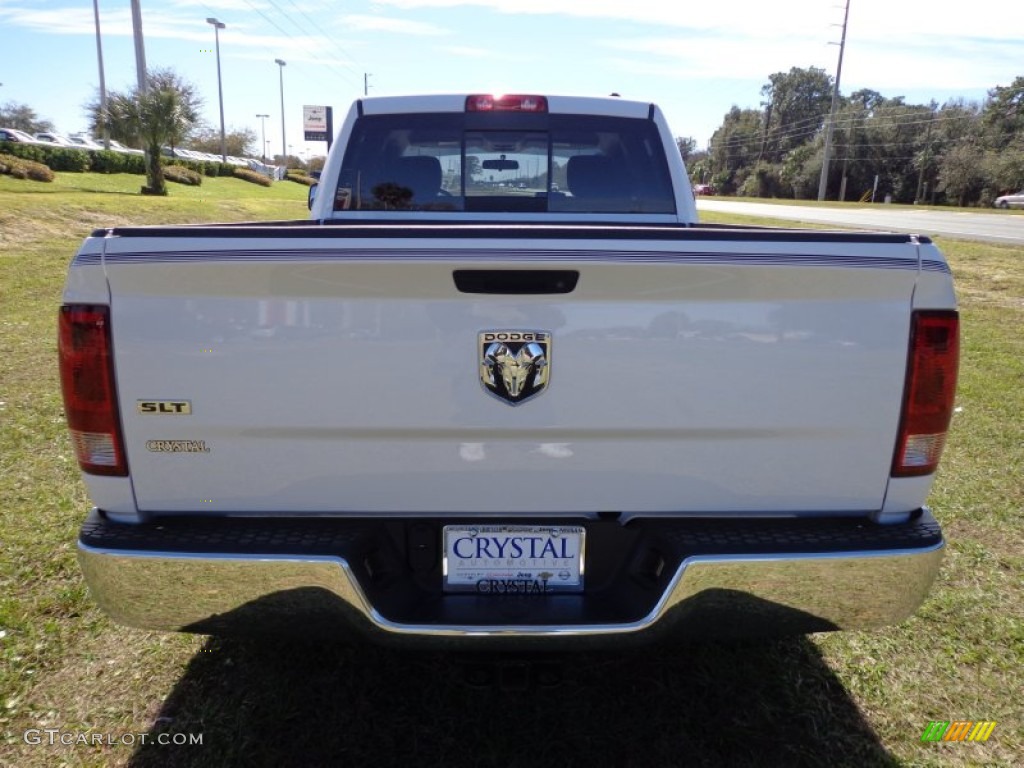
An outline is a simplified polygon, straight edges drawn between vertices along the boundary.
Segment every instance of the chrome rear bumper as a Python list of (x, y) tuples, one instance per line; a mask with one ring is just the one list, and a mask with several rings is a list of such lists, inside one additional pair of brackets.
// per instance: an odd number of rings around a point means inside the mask
[(623, 642), (686, 636), (761, 635), (878, 627), (903, 620), (920, 605), (938, 572), (944, 544), (938, 524), (926, 509), (903, 525), (878, 526), (865, 520), (649, 520), (588, 524), (588, 586), (585, 595), (506, 596), (442, 594), (436, 564), (412, 543), (431, 539), (432, 521), (198, 519), (175, 519), (138, 527), (113, 523), (94, 512), (81, 530), (78, 555), (89, 586), (99, 605), (117, 622), (140, 628), (222, 634), (259, 631), (302, 633), (324, 630), (337, 637), (350, 634), (385, 641), (411, 641), (421, 645), (484, 644), (510, 639), (547, 645), (571, 645), (587, 638)]

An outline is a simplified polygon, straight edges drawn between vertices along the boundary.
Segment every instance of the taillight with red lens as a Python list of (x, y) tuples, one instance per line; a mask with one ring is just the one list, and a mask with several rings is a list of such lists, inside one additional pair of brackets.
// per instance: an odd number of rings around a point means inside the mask
[(78, 462), (83, 471), (92, 474), (126, 476), (128, 472), (120, 424), (114, 375), (108, 307), (96, 305), (65, 305), (60, 310), (58, 342), (60, 373), (66, 416)]
[(959, 352), (959, 320), (956, 311), (919, 311), (913, 313), (910, 340), (910, 350), (901, 419), (892, 471), (894, 477), (927, 475), (935, 472), (944, 446), (953, 410), (958, 370)]
[(466, 112), (497, 111), (512, 111), (542, 113), (547, 112), (547, 101), (545, 97), (533, 95), (503, 95), (499, 96), (487, 95), (471, 95), (466, 98)]

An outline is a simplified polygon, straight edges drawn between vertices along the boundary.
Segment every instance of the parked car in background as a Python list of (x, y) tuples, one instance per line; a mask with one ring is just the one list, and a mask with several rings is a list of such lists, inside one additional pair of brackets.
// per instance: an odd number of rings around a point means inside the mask
[(127, 147), (121, 143), (115, 140), (110, 140), (109, 142), (111, 150), (125, 153), (142, 155), (145, 154), (143, 150)]
[(695, 184), (693, 187), (694, 194), (702, 196), (710, 196), (716, 194), (716, 190), (712, 184)]
[(994, 202), (994, 206), (1001, 209), (1014, 208), (1024, 208), (1024, 189), (1015, 193), (1001, 196), (996, 198)]
[(67, 147), (76, 147), (75, 143), (66, 137), (56, 132), (37, 132), (35, 135), (36, 140), (46, 143)]
[(0, 141), (7, 141), (15, 143), (38, 144), (49, 143), (40, 141), (28, 133), (12, 128), (0, 128)]
[(84, 134), (74, 134), (67, 137), (72, 144), (79, 148), (96, 151), (104, 149), (104, 146)]
[(167, 157), (178, 158), (186, 160), (194, 160), (187, 151), (180, 148), (163, 147), (161, 151), (162, 155)]

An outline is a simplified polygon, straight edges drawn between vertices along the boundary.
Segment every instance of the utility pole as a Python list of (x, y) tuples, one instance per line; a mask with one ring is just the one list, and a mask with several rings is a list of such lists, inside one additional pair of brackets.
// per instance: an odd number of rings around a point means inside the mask
[(261, 119), (261, 139), (262, 161), (265, 166), (266, 163), (266, 150), (265, 127), (265, 119), (269, 118), (270, 114), (257, 114), (256, 117)]
[(760, 150), (758, 155), (757, 162), (760, 163), (763, 157), (765, 151), (772, 114), (773, 103), (769, 102), (766, 107), (765, 113), (766, 111)]
[(845, 196), (848, 178), (847, 173), (849, 156), (854, 146), (854, 135), (853, 126), (851, 125), (847, 142), (847, 148), (843, 158), (840, 189), (838, 199), (841, 202), (845, 201)]
[(371, 75), (371, 73), (364, 73), (364, 96), (367, 96), (369, 87), (368, 83), (368, 79)]
[(848, 180), (847, 170), (851, 154), (855, 151), (856, 145), (856, 131), (858, 124), (856, 120), (851, 119), (848, 134), (846, 151), (844, 153), (840, 188), (838, 200), (844, 203)]
[(218, 82), (218, 89), (220, 113), (220, 145), (222, 160), (223, 163), (227, 163), (226, 154), (226, 144), (223, 94), (221, 72), (221, 65), (219, 47), (219, 30), (227, 27), (224, 23), (215, 18), (207, 18), (206, 21), (214, 27), (215, 31), (216, 53)]
[(925, 144), (915, 195), (915, 203), (923, 203), (922, 192), (925, 169), (929, 160), (930, 140), (934, 118), (935, 103), (933, 101), (931, 106), (933, 111), (927, 126)]
[(286, 63), (283, 59), (275, 59), (275, 63), (279, 65), (280, 79), (281, 118), (282, 126), (282, 162), (287, 168), (287, 159), (285, 129), (285, 114), (283, 80), (283, 69)]
[(145, 57), (140, 0), (131, 0), (132, 21), (137, 73), (138, 83), (138, 89), (140, 93), (144, 93), (148, 90), (147, 75), (147, 70)]
[(98, 5), (98, 0), (93, 0), (97, 50), (99, 70), (100, 98), (100, 124), (102, 128), (102, 136), (105, 150), (110, 150), (110, 144), (109, 127), (107, 117), (107, 100), (101, 38), (100, 19)]
[(838, 101), (841, 73), (845, 45), (849, 8), (851, 0), (846, 0), (844, 16), (836, 76), (835, 80), (825, 141), (823, 162), (817, 198), (820, 201), (824, 200), (826, 191), (833, 129)]

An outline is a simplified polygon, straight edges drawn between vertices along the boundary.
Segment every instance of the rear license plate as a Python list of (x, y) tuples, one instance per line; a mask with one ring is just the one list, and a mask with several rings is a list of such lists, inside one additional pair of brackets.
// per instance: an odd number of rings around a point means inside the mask
[(443, 582), (445, 592), (472, 592), (480, 594), (534, 594), (579, 592), (583, 591), (585, 530), (582, 526), (476, 526), (454, 525), (443, 528), (444, 545)]

